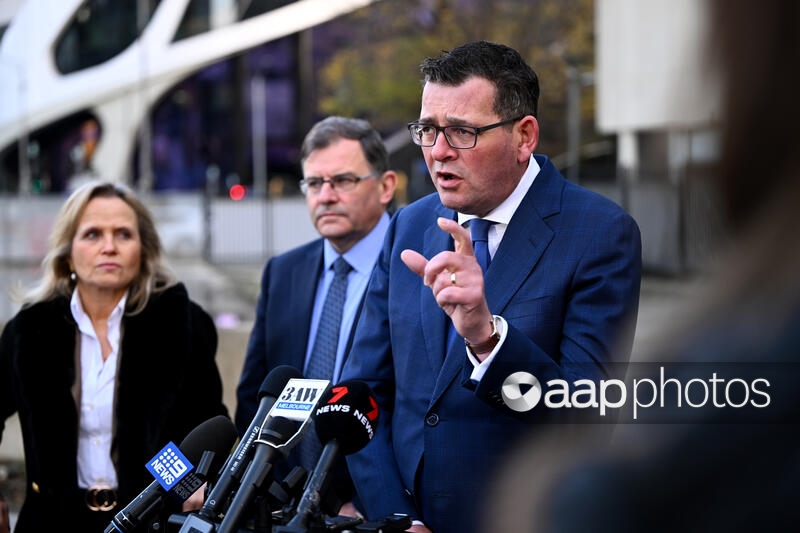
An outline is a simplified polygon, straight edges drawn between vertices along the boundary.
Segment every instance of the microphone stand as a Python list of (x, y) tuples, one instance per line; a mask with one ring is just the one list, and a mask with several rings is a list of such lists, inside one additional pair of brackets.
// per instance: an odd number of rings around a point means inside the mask
[(304, 533), (309, 531), (309, 522), (314, 527), (325, 528), (325, 521), (320, 509), (323, 489), (327, 481), (329, 472), (337, 459), (339, 448), (338, 442), (333, 438), (324, 446), (316, 467), (305, 488), (294, 517), (284, 526), (277, 526), (273, 528), (273, 533)]

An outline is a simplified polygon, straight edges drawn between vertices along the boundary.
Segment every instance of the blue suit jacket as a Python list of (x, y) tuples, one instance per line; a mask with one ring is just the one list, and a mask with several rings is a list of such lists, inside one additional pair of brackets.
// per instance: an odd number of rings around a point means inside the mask
[(535, 156), (541, 170), (510, 222), (485, 277), (486, 295), (491, 313), (504, 316), (509, 326), (505, 341), (477, 387), (468, 379), (473, 367), (466, 355), (464, 345), (458, 342), (446, 354), (446, 342), (449, 319), (435, 301), (431, 289), (399, 259), (402, 249), (414, 249), (429, 258), (442, 251), (454, 249), (451, 237), (436, 225), (437, 217), (456, 218), (456, 213), (440, 204), (438, 194), (429, 195), (398, 211), (392, 220), (383, 249), (371, 279), (352, 348), (341, 379), (362, 379), (372, 387), (381, 409), (376, 437), (362, 450), (347, 459), (360, 498), (370, 519), (377, 519), (398, 511), (423, 520), (435, 533), (475, 531), (488, 483), (506, 453), (533, 422), (549, 415), (541, 405), (526, 413), (516, 413), (503, 404), (500, 386), (512, 372), (527, 371), (543, 382), (558, 377), (572, 381), (581, 377), (600, 379), (614, 362), (628, 361), (638, 305), (641, 274), (641, 242), (637, 224), (623, 209), (606, 198), (565, 180), (545, 156)]
[[(323, 239), (319, 238), (270, 259), (263, 270), (254, 324), (250, 337), (244, 364), (237, 390), (237, 404), (235, 414), (235, 422), (239, 434), (243, 435), (254, 418), (259, 404), (258, 393), (260, 386), (271, 370), (280, 365), (289, 365), (303, 372), (317, 284), (323, 268)], [(349, 500), (354, 494), (344, 460), (335, 468), (333, 486), (339, 498)], [(293, 452), (286, 461), (276, 466), (275, 473), (277, 478), (288, 473), (289, 468), (300, 463)], [(318, 438), (314, 431), (306, 433), (303, 438)], [(353, 336), (352, 327), (345, 351), (346, 355)], [(353, 323), (357, 323), (360, 306)]]
[(235, 415), (235, 422), (240, 435), (246, 431), (258, 408), (258, 391), (264, 379), (273, 368), (280, 365), (289, 365), (302, 372), (304, 364), (317, 283), (323, 268), (323, 239), (320, 238), (269, 259), (262, 273), (259, 298), (257, 303), (254, 325), (251, 332), (242, 373), (237, 389), (237, 405)]
[[(323, 239), (319, 238), (270, 259), (262, 272), (259, 297), (256, 308), (255, 320), (250, 337), (242, 373), (237, 388), (237, 401), (235, 422), (240, 435), (246, 431), (258, 408), (258, 391), (264, 379), (271, 370), (280, 365), (289, 365), (303, 372), (317, 285), (323, 269)], [(350, 332), (344, 354), (348, 353), (354, 334), (354, 327)], [(357, 323), (361, 308), (360, 304), (353, 323)]]

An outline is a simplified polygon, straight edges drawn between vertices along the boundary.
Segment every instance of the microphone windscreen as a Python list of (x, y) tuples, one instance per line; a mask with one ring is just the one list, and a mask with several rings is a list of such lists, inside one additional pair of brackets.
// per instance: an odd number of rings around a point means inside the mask
[(186, 436), (179, 446), (180, 450), (192, 464), (197, 465), (201, 458), (204, 451), (210, 451), (215, 452), (215, 457), (211, 471), (216, 472), (221, 468), (222, 462), (226, 459), (238, 437), (235, 426), (228, 416), (218, 415), (207, 420), (196, 427)]
[(320, 440), (323, 444), (334, 439), (339, 443), (339, 449), (342, 454), (347, 455), (356, 452), (365, 446), (372, 438), (378, 422), (378, 407), (371, 390), (365, 382), (357, 380), (346, 380), (327, 389), (318, 402), (314, 414), (314, 425)]
[(282, 445), (291, 439), (298, 430), (298, 423), (283, 416), (275, 416), (267, 419), (259, 434), (259, 439), (275, 445)]
[(258, 399), (260, 400), (266, 396), (277, 398), (281, 393), (290, 379), (303, 379), (302, 373), (294, 367), (287, 365), (279, 365), (272, 369), (264, 379), (258, 391)]

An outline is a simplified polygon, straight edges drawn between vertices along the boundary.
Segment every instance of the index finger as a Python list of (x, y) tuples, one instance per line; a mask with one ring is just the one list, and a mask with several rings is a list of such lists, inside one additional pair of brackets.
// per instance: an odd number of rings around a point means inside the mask
[(460, 225), (457, 221), (439, 216), (437, 223), (441, 229), (447, 232), (453, 237), (455, 245), (455, 252), (465, 255), (474, 256), (474, 252), (471, 237), (469, 232), (470, 231)]

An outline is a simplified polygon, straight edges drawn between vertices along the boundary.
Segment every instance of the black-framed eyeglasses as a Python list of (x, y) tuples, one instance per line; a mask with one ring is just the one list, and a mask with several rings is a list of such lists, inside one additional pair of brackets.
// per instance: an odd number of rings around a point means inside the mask
[(414, 143), (422, 147), (430, 147), (435, 145), (439, 132), (443, 132), (448, 143), (452, 148), (461, 149), (470, 149), (476, 146), (478, 135), (486, 131), (518, 121), (527, 115), (517, 117), (481, 127), (466, 126), (462, 125), (443, 126), (414, 122), (408, 124), (407, 126)]
[(326, 182), (337, 192), (345, 192), (353, 190), (359, 182), (370, 177), (374, 177), (375, 173), (371, 172), (362, 176), (357, 176), (351, 173), (346, 173), (333, 176), (328, 179), (317, 177), (309, 177), (300, 180), (299, 185), (303, 194), (311, 194), (315, 195), (319, 193)]

